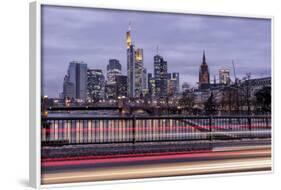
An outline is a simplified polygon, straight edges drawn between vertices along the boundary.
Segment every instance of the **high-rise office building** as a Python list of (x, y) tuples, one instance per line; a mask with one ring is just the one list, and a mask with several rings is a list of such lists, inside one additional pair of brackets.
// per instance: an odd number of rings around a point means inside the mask
[(121, 71), (122, 68), (120, 63), (119, 60), (115, 59), (111, 59), (110, 58), (109, 63), (107, 66), (107, 82), (111, 83), (115, 83), (115, 78), (117, 75), (121, 75), (122, 72)]
[(172, 79), (172, 74), (171, 73), (167, 73), (167, 80)]
[(179, 93), (180, 89), (179, 77), (179, 73), (177, 71), (176, 73), (172, 73), (172, 80), (173, 78), (176, 82), (175, 81), (176, 85), (176, 92), (174, 93)]
[(88, 77), (87, 84), (87, 99), (91, 101), (97, 101), (103, 99), (105, 94), (105, 78), (103, 74), (102, 70), (98, 69), (89, 69), (87, 72)]
[(117, 98), (116, 93), (117, 95), (116, 77), (121, 75), (122, 73), (121, 69), (122, 69), (121, 65), (119, 61), (120, 60), (115, 59), (111, 59), (110, 58), (109, 63), (107, 66), (107, 79), (105, 87), (105, 94), (107, 99), (115, 99)]
[(167, 93), (169, 96), (174, 95), (179, 93), (179, 73), (167, 73)]
[(63, 85), (63, 89), (62, 98), (71, 98), (69, 99), (75, 98), (74, 84), (69, 81), (69, 76), (67, 75), (65, 75)]
[(74, 92), (73, 93), (73, 98), (81, 100), (86, 100), (87, 90), (87, 64), (86, 64), (83, 62), (71, 61), (73, 62), (70, 62), (68, 70), (68, 82), (72, 83), (73, 85)]
[(157, 55), (155, 56), (154, 57), (154, 74), (156, 90), (156, 96), (160, 98), (163, 98), (167, 96), (168, 80), (167, 66), (167, 62), (161, 56)]
[(154, 98), (156, 94), (156, 91), (155, 80), (152, 76), (152, 73), (148, 73), (148, 77), (147, 75), (148, 79), (148, 93), (151, 98)]
[(147, 77), (147, 70), (145, 67), (143, 70), (142, 83), (142, 87), (143, 89), (147, 89), (148, 88)]
[(135, 48), (132, 42), (131, 33), (131, 28), (129, 25), (129, 28), (126, 34), (127, 55), (127, 77), (128, 93), (128, 97), (133, 98), (140, 98), (142, 94), (144, 82), (147, 80), (143, 78), (144, 76), (143, 72), (144, 70), (144, 66), (143, 57), (144, 57), (143, 53), (143, 49), (139, 48)]
[(154, 75), (155, 79), (167, 79), (167, 63), (160, 55), (156, 55), (155, 57), (154, 55)]
[(227, 69), (220, 69), (219, 72), (219, 80), (220, 84), (230, 84), (230, 71)]
[(177, 92), (177, 83), (176, 79), (171, 78), (171, 79), (168, 80), (167, 94), (170, 96), (175, 95)]
[(126, 36), (127, 54), (127, 77), (128, 93), (128, 97), (133, 98), (135, 97), (135, 49), (133, 43), (132, 45), (131, 33), (131, 29), (129, 25), (129, 28), (127, 32), (126, 31)]
[(107, 81), (106, 80), (105, 89), (105, 98), (107, 99), (111, 99), (115, 100), (117, 98), (116, 94), (117, 88), (116, 83), (110, 83)]
[(138, 48), (135, 52), (135, 85), (135, 93), (134, 97), (140, 97), (142, 93), (143, 81), (143, 49)]
[(117, 98), (120, 97), (127, 97), (127, 76), (123, 75), (118, 75), (120, 76), (116, 76), (116, 94)]
[(114, 69), (121, 71), (122, 69), (122, 67), (119, 61), (120, 60), (115, 59), (111, 59), (110, 58), (109, 63), (107, 66), (107, 71), (112, 70), (116, 70)]

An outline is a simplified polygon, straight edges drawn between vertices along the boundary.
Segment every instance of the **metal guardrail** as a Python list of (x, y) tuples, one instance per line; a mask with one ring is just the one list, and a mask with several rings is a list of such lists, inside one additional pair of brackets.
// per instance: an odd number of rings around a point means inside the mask
[(224, 140), (228, 140), (250, 138), (271, 138), (271, 116), (265, 116), (193, 116), (189, 117), (183, 116), (136, 116), (131, 116), (92, 117), (88, 116), (84, 117), (54, 117), (50, 116), (46, 118), (42, 118), (42, 128), (41, 132), (42, 138), (42, 146), (56, 146), (70, 144), (89, 144), (112, 143), (127, 143), (146, 142), (181, 141)]

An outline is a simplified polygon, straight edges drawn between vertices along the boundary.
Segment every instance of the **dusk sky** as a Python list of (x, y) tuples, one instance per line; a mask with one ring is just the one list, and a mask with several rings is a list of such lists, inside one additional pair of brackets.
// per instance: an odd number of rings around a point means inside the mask
[(156, 53), (157, 46), (159, 46), (159, 53), (168, 63), (168, 72), (180, 72), (180, 83), (187, 82), (192, 86), (197, 86), (199, 67), (202, 61), (202, 53), (205, 49), (207, 63), (209, 67), (211, 82), (215, 74), (218, 81), (218, 71), (221, 67), (230, 69), (231, 78), (234, 79), (231, 61), (234, 60), (237, 78), (242, 78), (247, 72), (251, 72), (251, 78), (271, 76), (271, 21), (268, 19), (253, 19), (233, 17), (226, 17), (208, 16), (184, 14), (175, 14), (144, 12), (97, 9), (48, 6), (42, 6), (42, 76), (43, 94), (52, 97), (58, 97), (63, 88), (63, 79), (67, 71), (69, 63), (73, 60), (87, 62), (88, 68), (95, 69), (102, 69), (106, 76), (105, 70), (109, 59), (118, 59), (122, 66), (123, 75), (127, 72), (125, 34), (128, 28), (129, 21), (131, 23), (133, 44), (138, 48), (144, 48), (144, 66), (148, 71), (153, 73), (153, 57)]

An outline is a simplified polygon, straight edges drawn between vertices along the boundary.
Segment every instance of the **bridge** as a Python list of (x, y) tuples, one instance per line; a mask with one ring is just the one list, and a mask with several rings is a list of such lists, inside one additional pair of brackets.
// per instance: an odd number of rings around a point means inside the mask
[(145, 177), (153, 177), (179, 175), (209, 174), (214, 173), (271, 170), (271, 116), (202, 116), (198, 117), (184, 116), (131, 116), (101, 116), (97, 117), (89, 116), (77, 116), (58, 117), (50, 116), (42, 118), (41, 139), (41, 161), (42, 183), (47, 184), (70, 182), (95, 181), (113, 179), (125, 179)]
[(125, 143), (148, 142), (190, 141), (197, 141), (218, 139), (223, 140), (258, 138), (271, 138), (271, 116), (221, 116), (201, 116), (197, 117), (183, 116), (133, 116), (116, 116), (106, 117), (101, 116), (95, 117), (91, 116), (75, 117), (77, 116), (67, 117), (56, 117), (50, 116), (46, 118), (42, 118), (42, 145), (87, 144)]
[(85, 111), (112, 110), (116, 110), (120, 112), (118, 113), (123, 113), (132, 114), (137, 111), (143, 111), (149, 114), (153, 114), (170, 113), (181, 113), (181, 109), (178, 108), (178, 106), (158, 106), (138, 105), (125, 105), (121, 106), (113, 105), (105, 105), (99, 106), (101, 105), (97, 106), (73, 106), (53, 107), (48, 107), (47, 110), (50, 111)]
[(47, 110), (50, 111), (77, 111), (82, 110), (80, 111), (91, 110), (119, 110), (123, 108), (121, 107), (120, 107), (113, 105), (115, 106), (71, 106), (55, 107), (48, 107)]

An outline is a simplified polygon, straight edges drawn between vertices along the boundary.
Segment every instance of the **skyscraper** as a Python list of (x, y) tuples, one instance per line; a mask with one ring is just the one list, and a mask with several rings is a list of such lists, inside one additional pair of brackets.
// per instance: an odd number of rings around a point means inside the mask
[(179, 93), (179, 73), (167, 73), (167, 93), (169, 96), (174, 95), (178, 93)]
[(107, 81), (110, 83), (115, 83), (115, 78), (117, 75), (121, 75), (122, 72), (121, 71), (122, 68), (120, 63), (119, 60), (115, 59), (111, 59), (110, 58), (109, 63), (107, 66)]
[(176, 73), (172, 73), (172, 80), (173, 78), (176, 82), (175, 81), (176, 85), (176, 93), (179, 93), (180, 89), (179, 77), (179, 73), (178, 72)]
[(148, 93), (150, 97), (150, 98), (154, 98), (156, 94), (156, 92), (155, 79), (152, 77), (152, 73), (148, 73)]
[(69, 99), (75, 98), (74, 84), (69, 81), (69, 76), (67, 75), (65, 75), (63, 85), (63, 98), (71, 98)]
[(86, 100), (87, 90), (87, 64), (86, 64), (83, 62), (72, 61), (69, 65), (67, 78), (68, 82), (72, 83), (73, 85), (73, 98), (81, 100)]
[(145, 67), (143, 70), (142, 82), (142, 86), (144, 86), (141, 88), (146, 89), (148, 88), (147, 84), (148, 86), (147, 79), (147, 70)]
[(116, 96), (119, 97), (127, 97), (127, 76), (123, 75), (118, 75), (120, 76), (116, 76)]
[(127, 54), (127, 75), (128, 93), (128, 97), (132, 98), (135, 97), (135, 51), (133, 43), (132, 45), (131, 33), (131, 29), (130, 24), (127, 32), (126, 33)]
[(116, 77), (121, 75), (122, 73), (121, 69), (122, 69), (121, 65), (119, 61), (120, 60), (115, 59), (111, 59), (110, 58), (109, 63), (107, 66), (107, 79), (105, 87), (106, 98), (109, 99), (115, 99), (117, 98), (116, 93), (117, 88), (116, 83)]
[(120, 60), (114, 59), (109, 59), (109, 64), (107, 66), (107, 71), (114, 70), (116, 69), (117, 70), (121, 71), (122, 69), (122, 67), (119, 61)]
[(220, 69), (219, 72), (219, 80), (220, 84), (230, 84), (230, 71), (227, 69)]
[(205, 54), (205, 50), (203, 53), (203, 58), (201, 66), (200, 64), (199, 79), (199, 88), (204, 88), (209, 87), (210, 81), (209, 71), (208, 66), (206, 62)]
[(88, 77), (87, 84), (87, 99), (91, 101), (97, 101), (103, 99), (105, 94), (105, 78), (103, 74), (102, 70), (98, 69), (89, 69), (87, 72)]
[(140, 97), (142, 93), (143, 81), (143, 49), (138, 48), (135, 52), (135, 93), (134, 97)]
[(154, 56), (154, 74), (155, 82), (156, 92), (156, 96), (160, 98), (163, 98), (167, 96), (168, 80), (167, 66), (167, 62), (159, 55), (155, 55), (157, 56)]
[(176, 79), (171, 78), (171, 79), (168, 80), (167, 94), (170, 96), (175, 95), (177, 92), (177, 88), (176, 90), (177, 86), (176, 83), (177, 83)]
[(167, 79), (167, 62), (159, 55), (155, 55), (154, 58), (154, 75), (155, 79)]
[(144, 68), (143, 57), (144, 57), (143, 53), (143, 49), (139, 48), (135, 49), (135, 48), (132, 42), (131, 33), (131, 28), (129, 24), (129, 28), (126, 34), (127, 56), (127, 73), (128, 97), (133, 98), (139, 98), (141, 97), (144, 83), (144, 78), (143, 72)]

